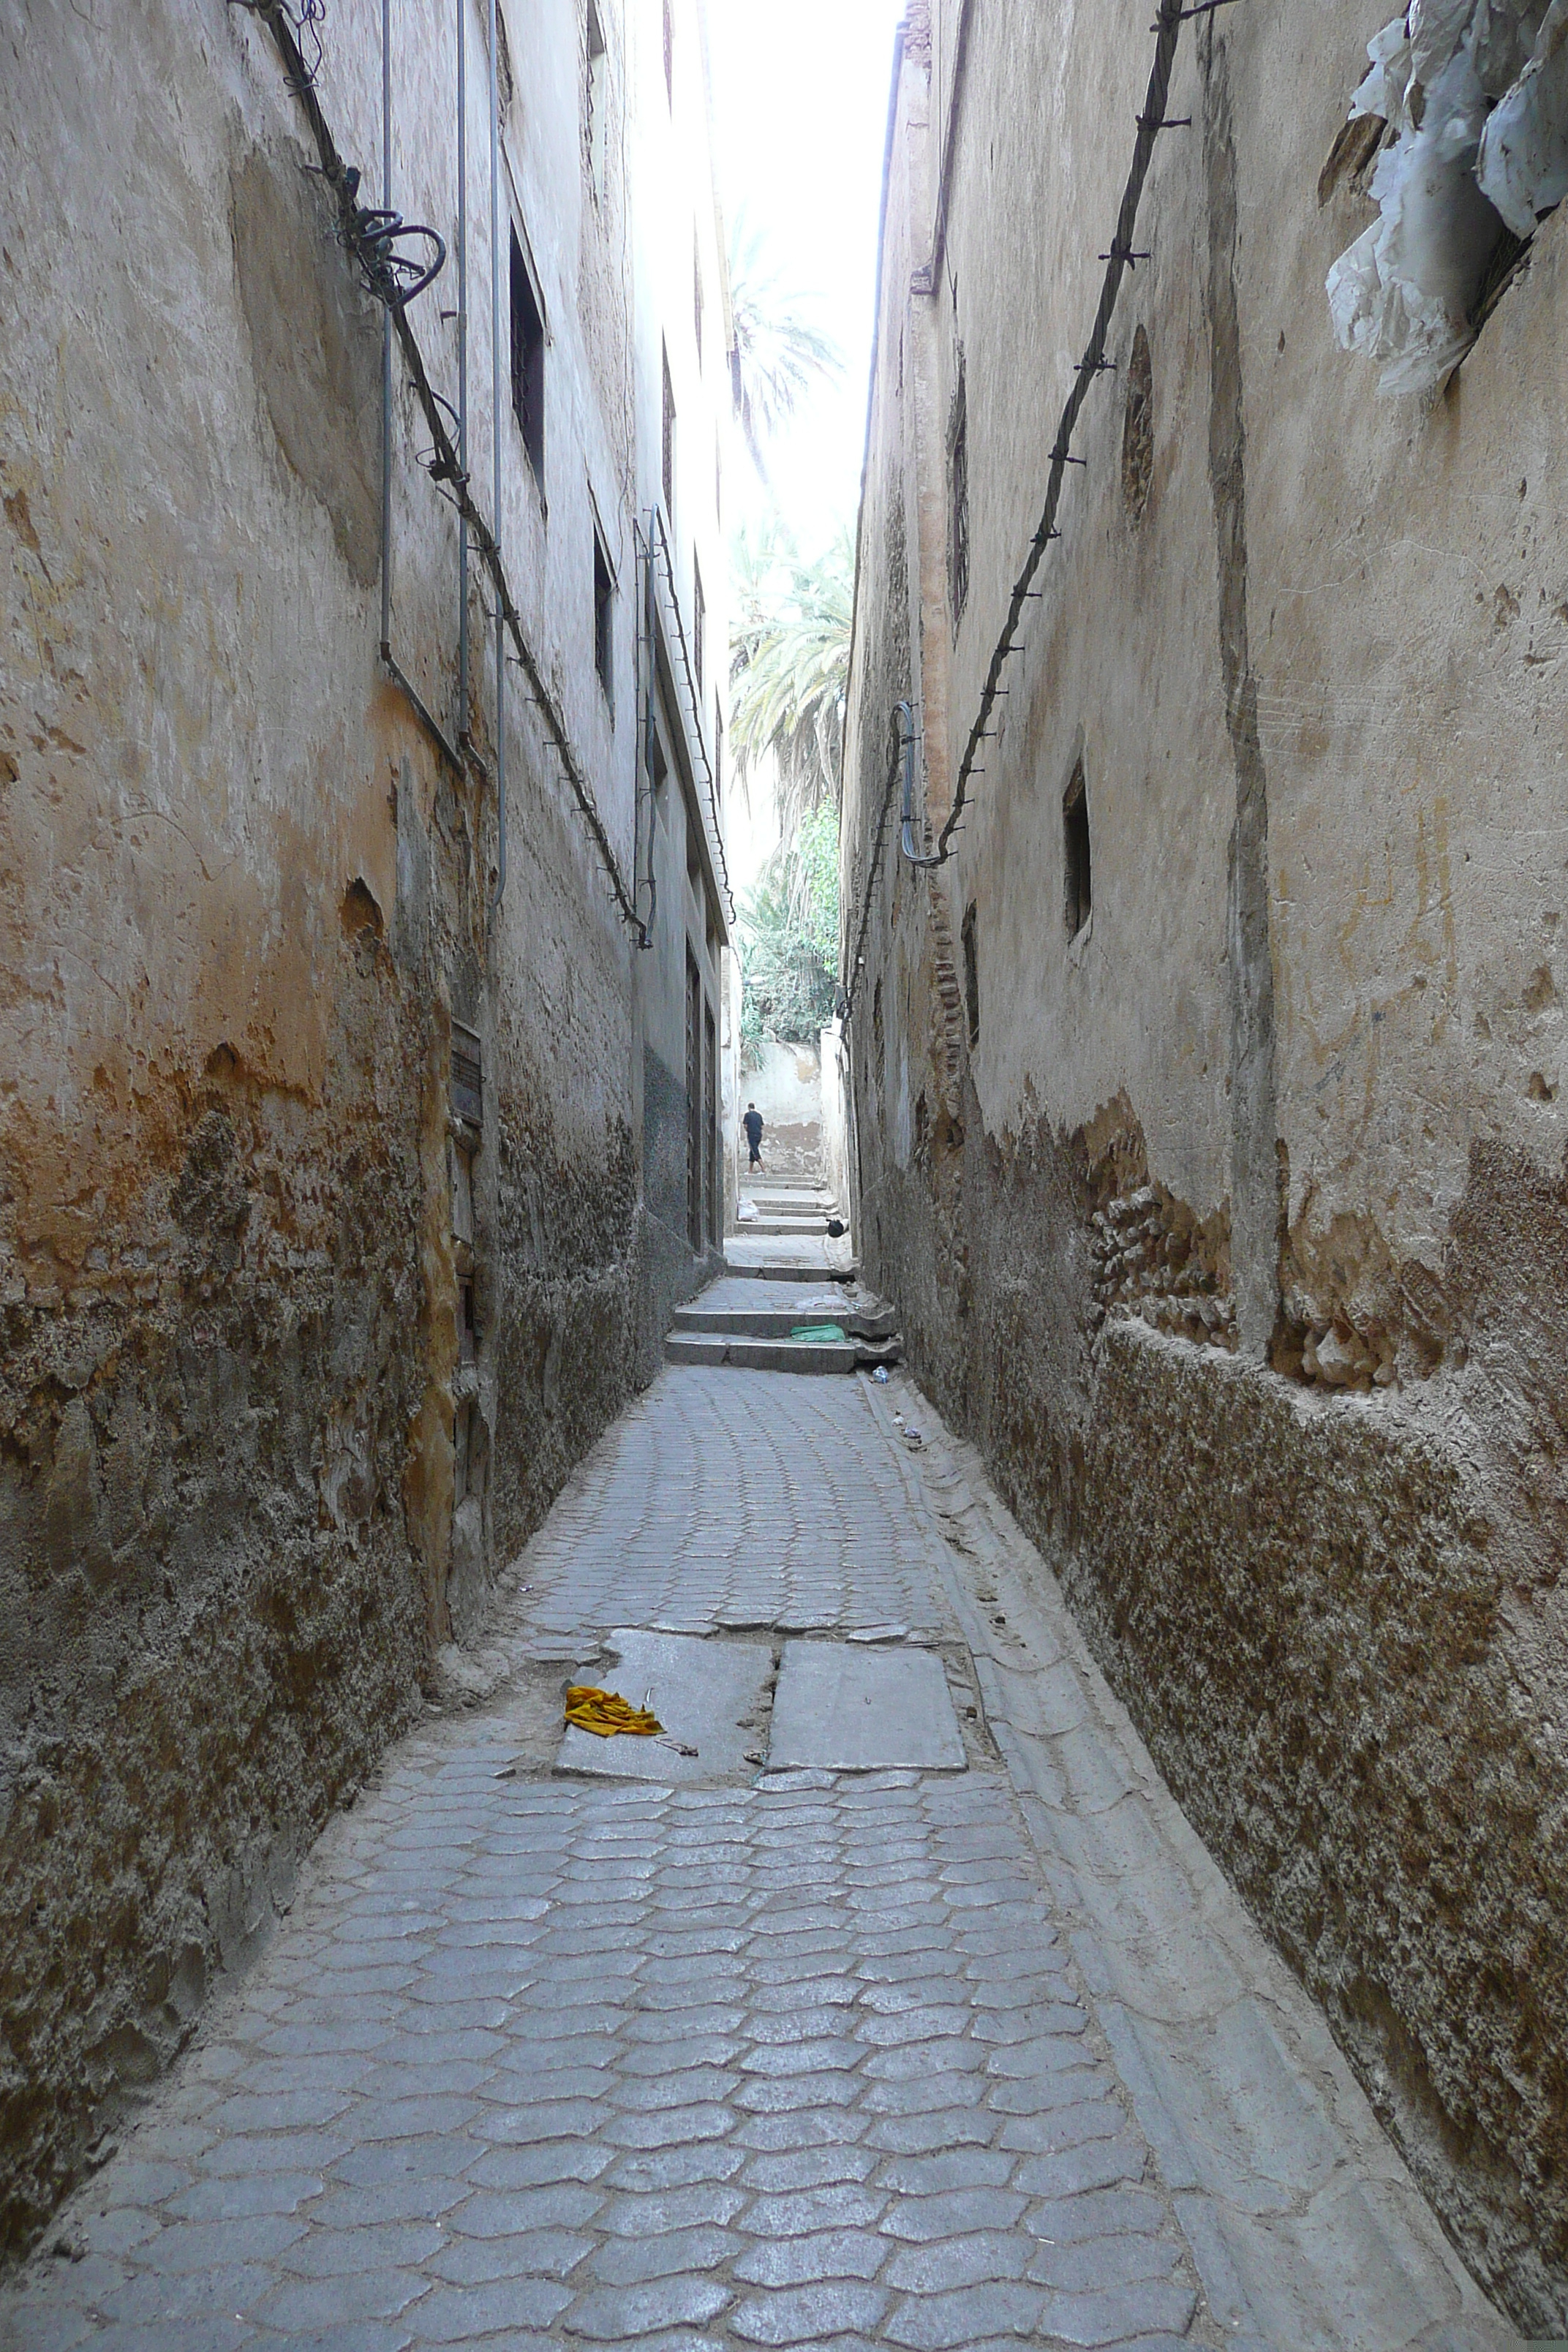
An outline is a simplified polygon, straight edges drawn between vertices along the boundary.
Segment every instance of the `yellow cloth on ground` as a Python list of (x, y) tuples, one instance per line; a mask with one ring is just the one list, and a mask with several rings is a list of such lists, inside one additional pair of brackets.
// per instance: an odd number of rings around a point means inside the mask
[(564, 1714), (565, 1723), (604, 1738), (623, 1734), (647, 1736), (659, 1735), (664, 1728), (653, 1713), (634, 1707), (619, 1694), (587, 1685), (571, 1685), (566, 1691)]

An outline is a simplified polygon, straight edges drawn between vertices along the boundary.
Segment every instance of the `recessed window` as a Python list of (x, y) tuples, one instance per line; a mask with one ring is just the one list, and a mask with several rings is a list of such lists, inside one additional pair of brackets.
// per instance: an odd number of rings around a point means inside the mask
[(676, 411), (667, 348), (662, 353), (662, 410), (661, 477), (667, 520), (673, 521), (673, 498)]
[(540, 306), (515, 228), (510, 240), (510, 361), (512, 405), (529, 460), (542, 492), (544, 481), (544, 328)]
[(1090, 842), (1085, 775), (1081, 760), (1076, 766), (1063, 800), (1065, 918), (1068, 938), (1075, 939), (1088, 922), (1091, 909)]
[(706, 608), (700, 569), (694, 551), (693, 558), (693, 662), (696, 688), (700, 703), (704, 690), (704, 650), (706, 628)]
[(667, 100), (672, 107), (673, 100), (673, 44), (674, 37), (672, 0), (663, 0), (662, 29), (663, 33), (663, 64), (667, 92)]
[(586, 27), (585, 123), (585, 148), (592, 186), (596, 199), (604, 191), (606, 142), (607, 84), (607, 47), (598, 9), (594, 0), (588, 0)]
[(953, 624), (955, 630), (966, 604), (969, 578), (969, 525), (967, 468), (967, 419), (965, 382), (962, 352), (948, 436), (950, 509), (949, 523), (950, 583)]
[(980, 1007), (976, 938), (977, 909), (972, 901), (965, 913), (961, 929), (965, 1006), (969, 1045), (973, 1047), (978, 1044), (980, 1029)]
[(1147, 508), (1152, 475), (1153, 438), (1152, 361), (1148, 336), (1142, 322), (1136, 328), (1128, 365), (1122, 452), (1122, 482), (1125, 508), (1131, 521), (1140, 522)]
[(594, 611), (595, 669), (606, 699), (614, 710), (613, 658), (614, 646), (613, 625), (615, 580), (597, 526), (594, 530)]

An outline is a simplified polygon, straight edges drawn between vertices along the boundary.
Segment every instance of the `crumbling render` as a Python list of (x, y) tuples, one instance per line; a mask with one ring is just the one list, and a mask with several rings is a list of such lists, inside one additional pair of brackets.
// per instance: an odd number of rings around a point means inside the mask
[(1331, 315), (1341, 347), (1381, 362), (1380, 390), (1391, 393), (1427, 391), (1442, 380), (1472, 341), (1494, 259), (1507, 236), (1528, 241), (1540, 219), (1568, 194), (1568, 0), (1413, 0), (1407, 15), (1387, 24), (1367, 46), (1371, 68), (1352, 97), (1349, 118), (1387, 126), (1369, 189), (1381, 215), (1335, 262), (1326, 279)]
[(1234, 1304), (1228, 1291), (1228, 1234), (1204, 1228), (1187, 1208), (1161, 1186), (1146, 1184), (1110, 1199), (1091, 1218), (1096, 1269), (1093, 1318), (1096, 1328), (1117, 1308), (1139, 1314), (1155, 1328), (1234, 1350), (1237, 1345)]

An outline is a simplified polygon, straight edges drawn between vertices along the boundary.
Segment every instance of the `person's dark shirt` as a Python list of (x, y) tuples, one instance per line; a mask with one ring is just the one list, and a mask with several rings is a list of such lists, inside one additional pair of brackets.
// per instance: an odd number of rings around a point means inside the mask
[(743, 1117), (742, 1124), (750, 1145), (753, 1150), (759, 1144), (763, 1129), (763, 1120), (760, 1113), (752, 1108)]

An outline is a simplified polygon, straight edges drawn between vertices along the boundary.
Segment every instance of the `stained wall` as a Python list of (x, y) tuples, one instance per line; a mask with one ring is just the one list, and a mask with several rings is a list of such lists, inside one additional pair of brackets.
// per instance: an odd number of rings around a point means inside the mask
[[(614, 135), (590, 137), (586, 11), (501, 9), (500, 234), (520, 238), (547, 331), (542, 468), (531, 465), (511, 395), (504, 269), (500, 407), (490, 399), (488, 8), (467, 10), (468, 313), (459, 317), (456, 23), (446, 8), (395, 11), (391, 203), (446, 239), (447, 268), (407, 312), (436, 386), (456, 412), (467, 327), (469, 478), (497, 538), (556, 732), (507, 644), (498, 688), (491, 587), (469, 560), (465, 631), (458, 524), (401, 352), (392, 366), (388, 542), (383, 532), (383, 314), (345, 247), (310, 125), (261, 19), (219, 4), (142, 10), (131, 40), (102, 12), (33, 0), (1, 36), (0, 405), (0, 2234), (22, 2247), (186, 2036), (216, 1977), (257, 1948), (320, 1824), (441, 1685), (443, 1649), (481, 1625), (489, 1583), (647, 1370), (670, 1303), (705, 1277), (705, 1251), (678, 1250), (651, 1276), (640, 1056), (658, 957), (616, 905), (559, 749), (567, 744), (637, 910), (650, 904), (638, 524), (658, 495), (658, 425), (646, 415), (647, 344), (674, 295), (637, 278), (635, 89), (642, 0), (595, 11), (607, 45), (595, 88)], [(383, 202), (380, 26), (332, 15), (312, 89), (364, 202)], [(704, 142), (685, 137), (685, 202), (718, 237)], [(594, 527), (614, 575), (605, 658), (596, 657)], [(386, 641), (427, 719), (382, 660), (384, 556), (391, 582)], [(716, 434), (722, 406), (699, 382), (686, 404)], [(709, 605), (722, 630), (722, 562), (709, 544)], [(726, 945), (721, 910), (708, 951), (716, 1002)], [(504, 740), (508, 827), (503, 872), (497, 783)]]
[[(899, 700), (917, 714), (914, 849), (940, 829), (1042, 499), (1057, 422), (1092, 324), (1154, 46), (1071, 5), (999, 22), (954, 3), (910, 11), (896, 68), (857, 592), (843, 872), (858, 1240), (868, 1276), (898, 1300), (912, 1359), (1053, 1561), (1105, 1667), (1196, 1826), (1314, 1993), (1467, 2260), (1531, 2334), (1560, 2333), (1568, 2302), (1563, 2131), (1568, 2000), (1561, 1954), (1568, 1719), (1562, 1622), (1565, 1128), (1560, 1082), (1566, 625), (1556, 556), (1565, 484), (1552, 430), (1563, 356), (1563, 220), (1552, 216), (1448, 388), (1426, 401), (1389, 400), (1331, 339), (1322, 278), (1371, 210), (1352, 177), (1318, 188), (1379, 10), (1342, 5), (1300, 22), (1268, 5), (1184, 26), (1134, 243), (1064, 492), (949, 862), (921, 872), (900, 853)], [(1068, 802), (1081, 766), (1090, 835), (1091, 912), (1069, 926)], [(963, 432), (968, 590), (959, 593), (953, 452)]]

